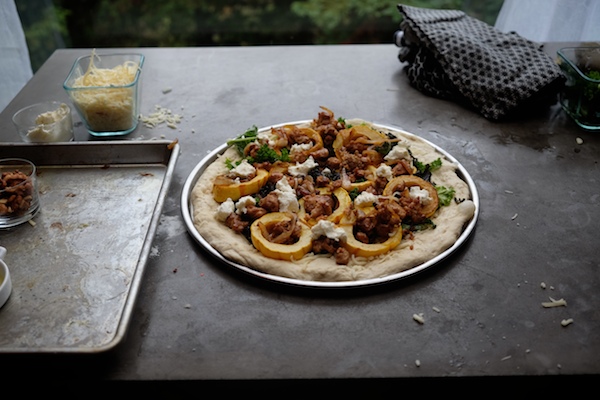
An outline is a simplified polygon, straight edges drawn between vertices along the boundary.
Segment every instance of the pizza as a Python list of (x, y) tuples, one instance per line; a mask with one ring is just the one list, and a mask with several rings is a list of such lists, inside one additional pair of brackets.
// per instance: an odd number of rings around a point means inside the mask
[(255, 126), (227, 142), (219, 156), (206, 166), (191, 190), (191, 216), (198, 233), (226, 259), (267, 274), (305, 281), (333, 282), (354, 281), (390, 276), (427, 262), (452, 246), (475, 215), (476, 207), (468, 184), (460, 177), (458, 166), (428, 142), (414, 135), (380, 126), (362, 119), (337, 118), (330, 109), (322, 107), (315, 118), (300, 123), (282, 124), (259, 130)]

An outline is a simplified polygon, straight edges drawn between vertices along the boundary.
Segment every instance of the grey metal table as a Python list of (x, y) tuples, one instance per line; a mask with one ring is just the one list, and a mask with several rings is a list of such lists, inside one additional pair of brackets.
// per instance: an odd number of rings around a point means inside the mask
[[(369, 45), (167, 48), (134, 49), (146, 55), (142, 85), (142, 114), (150, 114), (158, 104), (184, 116), (175, 130), (162, 125), (151, 129), (141, 125), (126, 140), (161, 138), (177, 140), (182, 148), (125, 341), (109, 352), (89, 355), (35, 354), (0, 355), (0, 368), (15, 377), (26, 376), (64, 380), (250, 382), (364, 382), (411, 382), (412, 378), (448, 378), (593, 376), (600, 372), (600, 280), (597, 245), (600, 214), (598, 183), (600, 136), (578, 129), (557, 104), (540, 113), (509, 122), (493, 123), (454, 103), (427, 97), (410, 87), (397, 57), (397, 48), (391, 45)], [(260, 280), (219, 263), (196, 244), (185, 229), (180, 208), (181, 187), (194, 167), (207, 153), (248, 128), (314, 118), (323, 105), (342, 117), (357, 117), (402, 128), (431, 141), (448, 151), (469, 171), (479, 190), (481, 209), (476, 229), (463, 247), (444, 262), (410, 278), (373, 287), (345, 290), (301, 288)], [(0, 141), (19, 142), (10, 117), (21, 107), (44, 99), (68, 100), (61, 85), (76, 57), (89, 54), (90, 49), (66, 49), (56, 51), (0, 115)], [(549, 297), (567, 300), (568, 306), (548, 309), (541, 306)], [(76, 141), (93, 140), (76, 118)], [(418, 324), (411, 316), (423, 312), (426, 323)], [(561, 44), (547, 44), (545, 49), (552, 55)], [(560, 321), (571, 318), (574, 323), (563, 327)]]

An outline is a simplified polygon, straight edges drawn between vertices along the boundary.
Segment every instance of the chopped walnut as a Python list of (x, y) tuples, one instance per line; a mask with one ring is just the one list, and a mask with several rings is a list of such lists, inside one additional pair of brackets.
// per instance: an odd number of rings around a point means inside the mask
[(33, 197), (33, 184), (30, 178), (22, 172), (15, 170), (16, 171), (3, 172), (0, 177), (0, 215), (5, 216), (16, 216), (25, 213), (30, 207)]

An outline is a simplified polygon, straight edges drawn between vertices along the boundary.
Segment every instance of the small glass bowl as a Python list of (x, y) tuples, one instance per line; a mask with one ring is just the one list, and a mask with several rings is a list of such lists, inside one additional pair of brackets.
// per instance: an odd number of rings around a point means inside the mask
[(0, 246), (0, 308), (4, 305), (10, 296), (12, 289), (12, 283), (9, 270), (7, 265), (3, 260), (6, 253), (6, 249)]
[[(88, 131), (92, 136), (117, 136), (129, 134), (137, 127), (139, 118), (141, 75), (144, 58), (143, 54), (108, 54), (98, 55), (94, 54), (87, 56), (79, 57), (75, 62), (63, 85), (65, 89)], [(111, 84), (109, 78), (106, 85), (94, 86), (94, 82), (90, 83), (84, 81), (96, 73), (113, 76), (119, 73), (105, 73), (110, 70), (122, 72), (131, 68), (135, 68), (133, 81), (127, 84)]]
[(37, 184), (36, 167), (31, 161), (18, 158), (8, 158), (4, 159), (0, 159), (0, 228), (10, 228), (28, 221), (33, 218), (40, 208), (39, 194)]
[(12, 119), (15, 126), (24, 142), (65, 142), (72, 141), (74, 137), (71, 110), (68, 105), (57, 101), (48, 101), (31, 105), (22, 109), (15, 113)]
[(560, 93), (560, 102), (562, 107), (569, 116), (581, 127), (588, 130), (600, 130), (600, 47), (568, 47), (559, 49), (557, 62), (566, 77), (566, 81)]

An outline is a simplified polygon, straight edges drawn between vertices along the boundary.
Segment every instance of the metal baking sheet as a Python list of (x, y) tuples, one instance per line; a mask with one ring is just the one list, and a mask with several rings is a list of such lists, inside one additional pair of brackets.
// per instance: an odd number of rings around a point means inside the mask
[[(269, 281), (310, 288), (350, 288), (371, 286), (391, 282), (414, 275), (424, 270), (437, 265), (461, 247), (474, 230), (479, 214), (480, 203), (477, 188), (472, 178), (466, 169), (460, 164), (456, 158), (437, 145), (423, 138), (418, 138), (427, 143), (447, 159), (457, 165), (457, 173), (468, 185), (475, 208), (475, 213), (471, 220), (465, 224), (463, 231), (455, 243), (449, 248), (430, 260), (407, 270), (394, 274), (377, 278), (354, 281), (329, 282), (325, 281), (311, 281), (295, 279), (265, 273), (233, 261), (225, 257), (210, 244), (198, 231), (194, 226), (193, 219), (192, 191), (196, 183), (206, 168), (226, 151), (228, 146), (224, 144), (212, 151), (202, 160), (196, 166), (191, 172), (184, 184), (181, 200), (181, 209), (187, 230), (197, 243), (217, 259), (230, 266), (249, 274)], [(405, 135), (412, 136), (416, 135), (388, 125), (374, 123), (373, 125), (392, 132), (401, 132)], [(311, 121), (305, 120), (278, 124), (274, 126), (307, 124)], [(269, 125), (258, 130), (262, 131), (272, 129)]]
[(179, 150), (177, 143), (161, 140), (147, 141), (99, 141), (39, 144), (19, 143), (0, 145), (0, 158), (17, 157), (29, 159), (37, 165), (41, 209), (31, 221), (10, 229), (0, 231), (0, 245), (7, 249), (5, 261), (9, 267), (13, 284), (12, 294), (0, 311), (0, 352), (9, 353), (49, 352), (56, 353), (97, 353), (113, 348), (125, 335), (135, 302), (167, 192), (171, 181)]

